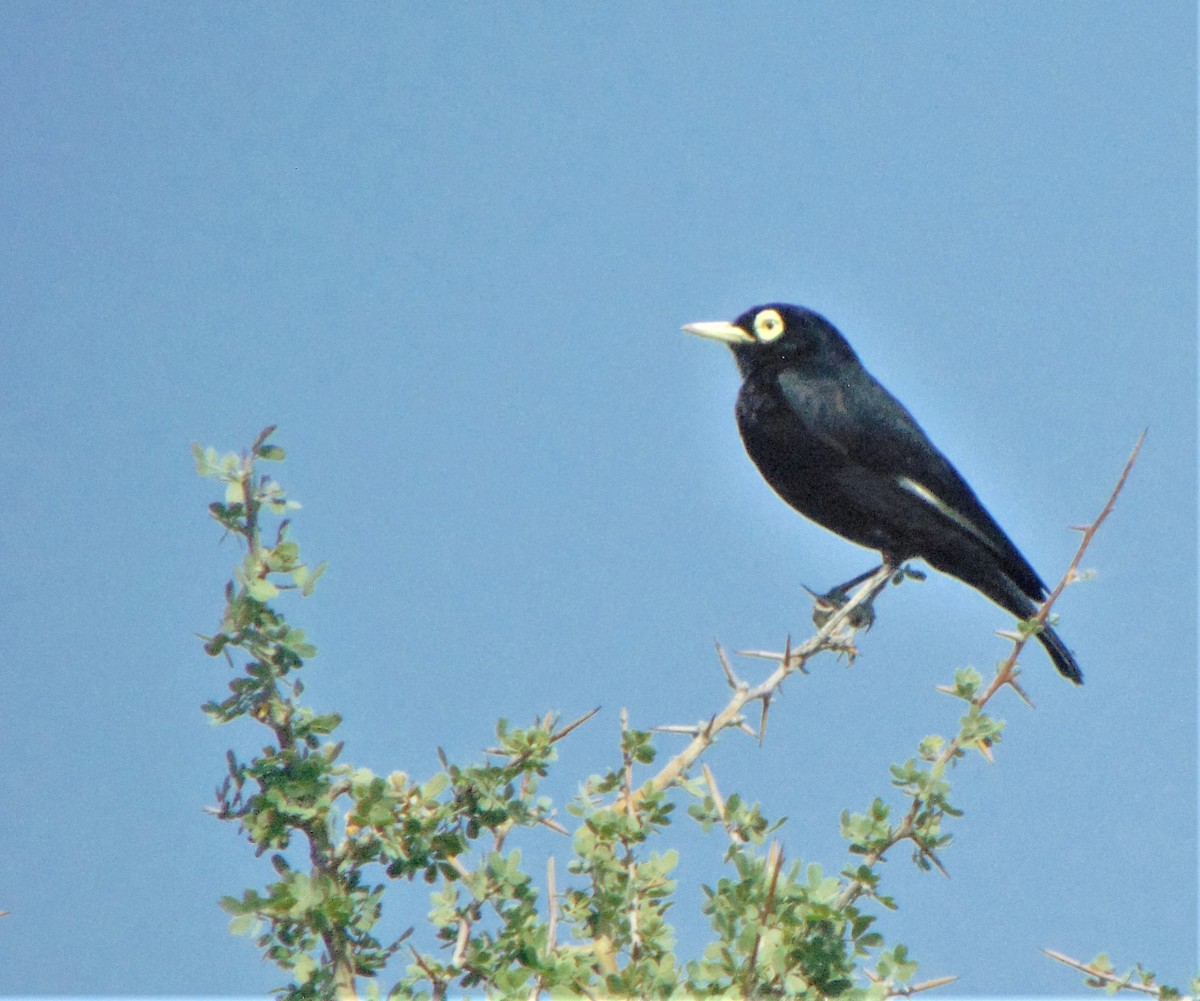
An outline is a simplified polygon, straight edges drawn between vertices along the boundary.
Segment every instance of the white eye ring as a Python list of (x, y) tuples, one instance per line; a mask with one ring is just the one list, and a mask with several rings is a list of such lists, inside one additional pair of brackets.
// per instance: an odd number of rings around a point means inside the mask
[(760, 342), (770, 342), (782, 336), (785, 331), (785, 324), (779, 313), (773, 309), (766, 309), (756, 315), (753, 322), (754, 332)]

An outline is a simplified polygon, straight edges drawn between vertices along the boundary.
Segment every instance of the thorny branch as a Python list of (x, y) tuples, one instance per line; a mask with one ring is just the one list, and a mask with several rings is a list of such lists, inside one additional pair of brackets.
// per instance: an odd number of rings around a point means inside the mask
[[(1042, 949), (1045, 954), (1056, 961), (1082, 972), (1090, 979), (1084, 982), (1089, 986), (1107, 989), (1105, 993), (1115, 993), (1120, 990), (1142, 993), (1157, 998), (1168, 996), (1164, 988), (1152, 983), (1135, 983), (1132, 979), (1132, 974), (1120, 975), (1096, 965), (1082, 963), (1054, 950)], [(1172, 992), (1168, 995), (1180, 1001), (1194, 1001), (1193, 997), (1176, 995)]]
[[(753, 687), (737, 676), (720, 644), (716, 647), (722, 671), (733, 694), (727, 705), (707, 721), (689, 729), (676, 726), (661, 729), (692, 734), (691, 742), (635, 793), (624, 793), (617, 807), (628, 806), (629, 800), (669, 788), (696, 763), (722, 732), (733, 727), (752, 733), (741, 712), (751, 702), (760, 701), (764, 710), (756, 736), (763, 738), (770, 702), (788, 675), (803, 670), (808, 660), (824, 651), (853, 652), (843, 628), (857, 608), (872, 601), (897, 571), (898, 567), (886, 564), (862, 582), (851, 598), (826, 621), (813, 637), (794, 649), (789, 638), (783, 654), (750, 653), (776, 660), (779, 665), (767, 679)], [(1068, 584), (1078, 579), (1080, 563), (1102, 523), (1111, 513), (1144, 443), (1146, 433), (1142, 432), (1106, 504), (1091, 525), (1078, 527), (1084, 536), (1063, 577), (1030, 621), (1037, 626), (1044, 626), (1052, 608)], [(971, 702), (976, 709), (982, 709), (1002, 687), (1009, 686), (1026, 702), (1030, 701), (1018, 684), (1018, 658), (1026, 644), (1037, 630), (1001, 633), (1014, 644), (988, 687)], [(922, 798), (914, 797), (909, 809), (886, 845), (865, 856), (866, 867), (873, 867), (893, 845), (912, 838), (919, 851), (945, 875), (943, 865), (929, 849), (913, 836)], [(852, 904), (868, 887), (863, 881), (851, 880), (834, 905), (840, 909)], [(962, 748), (959, 738), (949, 742), (931, 767), (944, 769)], [(980, 751), (987, 757), (988, 747), (980, 745)]]
[[(1062, 578), (1031, 621), (1044, 626), (1052, 607), (1067, 585), (1078, 579), (1078, 568), (1099, 527), (1109, 516), (1136, 460), (1146, 436), (1144, 431), (1139, 438), (1112, 492), (1101, 512), (1090, 525), (1077, 528), (1084, 534), (1075, 555)], [(1029, 700), (1016, 681), (1018, 675), (1017, 660), (1026, 643), (1034, 636), (1034, 632), (1001, 634), (1012, 640), (1013, 646), (1009, 654), (999, 667), (995, 677), (986, 689), (972, 700), (972, 705), (979, 710), (1005, 685), (1012, 687), (1023, 700), (1029, 704)], [(919, 796), (914, 798), (907, 813), (895, 830), (888, 843), (865, 856), (864, 863), (869, 869), (879, 862), (888, 849), (904, 840), (912, 838), (922, 801)], [(834, 905), (840, 909), (851, 904), (868, 888), (862, 880), (851, 880)], [(961, 747), (960, 739), (956, 737), (946, 745), (932, 766), (933, 770), (946, 767), (957, 755)], [(917, 841), (917, 848), (941, 868), (941, 864)], [(986, 747), (980, 746), (981, 752), (988, 756)]]
[[(910, 997), (916, 994), (946, 986), (957, 981), (958, 976), (947, 976), (933, 979), (905, 987), (889, 987), (887, 997)], [(868, 979), (875, 983), (880, 983), (881, 979), (870, 971), (866, 971)]]
[(885, 564), (869, 577), (839, 610), (808, 641), (793, 649), (789, 641), (775, 671), (761, 683), (751, 686), (735, 675), (721, 647), (716, 647), (727, 682), (734, 693), (729, 702), (718, 714), (691, 730), (693, 737), (687, 746), (632, 795), (635, 799), (652, 792), (661, 792), (672, 786), (700, 757), (724, 730), (732, 728), (746, 729), (741, 710), (757, 700), (763, 702), (764, 712), (760, 733), (765, 726), (765, 712), (770, 700), (790, 674), (803, 670), (806, 662), (819, 653), (829, 650), (844, 651), (851, 649), (842, 634), (843, 627), (855, 609), (870, 601), (896, 572), (896, 567)]

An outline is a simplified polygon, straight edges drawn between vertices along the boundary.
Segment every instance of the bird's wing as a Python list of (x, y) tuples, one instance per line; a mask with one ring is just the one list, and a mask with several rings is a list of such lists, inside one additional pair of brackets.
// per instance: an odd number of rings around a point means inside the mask
[(1047, 588), (955, 468), (935, 446), (905, 408), (864, 369), (849, 379), (811, 378), (787, 369), (778, 373), (779, 386), (791, 411), (805, 423), (807, 431), (847, 464), (890, 477), (893, 483), (994, 553), (1009, 576), (1030, 596), (1040, 598)]

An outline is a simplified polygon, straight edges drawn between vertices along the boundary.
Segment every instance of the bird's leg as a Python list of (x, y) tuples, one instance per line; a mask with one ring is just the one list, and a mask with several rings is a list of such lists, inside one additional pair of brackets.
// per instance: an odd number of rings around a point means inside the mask
[(874, 592), (851, 612), (847, 623), (854, 629), (870, 629), (875, 619), (873, 603), (888, 583), (898, 584), (903, 579), (910, 576), (916, 579), (924, 579), (924, 574), (910, 569), (888, 554), (884, 554), (884, 563), (860, 574), (822, 594), (804, 586), (814, 599), (813, 622), (819, 629), (849, 600), (853, 589), (876, 574), (885, 567), (890, 567), (895, 571), (874, 588)]
[[(814, 605), (812, 617), (814, 624), (820, 629), (849, 600), (850, 592), (857, 586), (876, 574), (882, 567), (877, 566), (857, 576), (822, 593), (802, 585), (814, 599)], [(875, 617), (872, 603), (879, 592), (878, 590), (850, 614), (848, 625), (854, 629), (870, 629)]]

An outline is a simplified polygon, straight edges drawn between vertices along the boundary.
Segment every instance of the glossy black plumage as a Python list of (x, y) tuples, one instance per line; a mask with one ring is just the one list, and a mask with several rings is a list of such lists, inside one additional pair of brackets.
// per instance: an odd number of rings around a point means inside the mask
[[(1020, 619), (1030, 618), (1047, 593), (1046, 586), (947, 459), (939, 452), (904, 407), (866, 371), (841, 333), (821, 315), (795, 305), (769, 304), (749, 310), (732, 323), (693, 323), (684, 330), (728, 344), (744, 379), (736, 404), (737, 423), (747, 452), (771, 487), (790, 505), (810, 519), (856, 543), (880, 551), (889, 563), (918, 558), (965, 582)], [(1076, 683), (1083, 683), (1079, 666), (1053, 630), (1047, 627), (1037, 636), (1062, 674)]]

